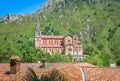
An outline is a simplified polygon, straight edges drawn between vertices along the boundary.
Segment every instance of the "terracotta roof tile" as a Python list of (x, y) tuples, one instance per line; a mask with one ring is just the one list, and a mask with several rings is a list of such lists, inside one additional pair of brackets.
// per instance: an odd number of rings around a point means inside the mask
[(81, 72), (79, 68), (80, 67), (77, 67), (73, 65), (68, 65), (70, 66), (66, 66), (58, 70), (61, 72), (66, 75), (67, 78), (68, 76), (69, 80), (74, 81), (78, 80), (82, 80), (82, 77)]
[(106, 67), (83, 67), (83, 69), (84, 69), (87, 81), (97, 80), (98, 81), (120, 81), (120, 68), (112, 68), (108, 67), (110, 68)]
[(20, 60), (19, 56), (11, 56), (10, 59), (14, 60), (12, 59), (16, 60), (19, 60), (20, 62)]
[(34, 69), (38, 77), (41, 77), (42, 74), (46, 74), (54, 68), (56, 68), (62, 73), (70, 80), (68, 81), (82, 81), (83, 77), (82, 79), (82, 73), (80, 69), (80, 67), (82, 67), (85, 73), (86, 81), (120, 81), (120, 68), (116, 68), (104, 67), (99, 67), (86, 63), (52, 63), (48, 64), (48, 68), (39, 68), (40, 64), (38, 63), (29, 63), (25, 64), (21, 64), (21, 69), (20, 73), (19, 73), (15, 75), (9, 75), (5, 74), (6, 72), (10, 70), (9, 64), (0, 64), (0, 81), (21, 81), (22, 77), (26, 75), (26, 71), (28, 67), (30, 67)]
[(50, 36), (46, 35), (42, 35), (41, 38), (64, 38), (64, 36), (51, 36), (53, 35)]

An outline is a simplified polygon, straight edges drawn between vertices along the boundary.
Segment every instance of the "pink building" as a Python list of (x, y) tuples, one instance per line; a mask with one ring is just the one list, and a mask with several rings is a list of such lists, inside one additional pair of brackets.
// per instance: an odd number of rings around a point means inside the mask
[(71, 54), (72, 55), (82, 55), (83, 53), (82, 44), (79, 40), (78, 42), (78, 38), (75, 34), (75, 36), (69, 35), (65, 36), (61, 36), (47, 35), (41, 35), (39, 26), (36, 24), (35, 35), (35, 48), (43, 50), (51, 54), (55, 52), (57, 52), (61, 53), (65, 55)]

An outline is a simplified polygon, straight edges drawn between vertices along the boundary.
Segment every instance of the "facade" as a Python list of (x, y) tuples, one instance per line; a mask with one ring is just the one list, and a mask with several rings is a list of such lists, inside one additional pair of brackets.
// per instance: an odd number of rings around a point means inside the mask
[(76, 35), (72, 36), (73, 35), (62, 36), (58, 36), (50, 35), (52, 36), (48, 35), (41, 35), (39, 26), (40, 25), (36, 24), (35, 35), (35, 48), (44, 50), (45, 51), (51, 54), (55, 52), (57, 52), (61, 53), (65, 55), (71, 54), (72, 55), (82, 55), (83, 51), (82, 46), (82, 44), (79, 40), (78, 42), (78, 37)]

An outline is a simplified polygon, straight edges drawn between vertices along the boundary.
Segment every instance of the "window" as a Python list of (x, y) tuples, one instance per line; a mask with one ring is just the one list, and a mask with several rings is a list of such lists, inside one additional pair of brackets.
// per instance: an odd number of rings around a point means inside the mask
[(72, 49), (70, 48), (68, 48), (68, 52), (72, 52)]
[(55, 43), (56, 45), (56, 41), (55, 39)]
[(39, 41), (39, 39), (36, 40)]
[(70, 42), (70, 40), (67, 41)]
[(58, 40), (57, 39), (56, 44), (58, 44)]
[(68, 54), (72, 54), (72, 49), (70, 48), (68, 48)]

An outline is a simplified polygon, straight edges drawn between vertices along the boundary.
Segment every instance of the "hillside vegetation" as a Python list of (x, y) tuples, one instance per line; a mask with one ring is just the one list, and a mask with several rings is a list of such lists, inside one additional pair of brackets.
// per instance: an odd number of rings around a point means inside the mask
[[(109, 65), (110, 63), (114, 63), (114, 62), (120, 65), (120, 49), (119, 51), (120, 45), (120, 41), (119, 43), (120, 37), (120, 0), (69, 0), (48, 0), (36, 13), (26, 16), (22, 17), (18, 19), (13, 22), (10, 22), (6, 24), (2, 23), (0, 23), (0, 48), (1, 58), (3, 57), (7, 59), (1, 59), (0, 62), (7, 62), (7, 60), (10, 56), (11, 54), (16, 55), (21, 55), (21, 59), (25, 54), (27, 59), (28, 55), (30, 57), (27, 61), (23, 59), (25, 63), (26, 62), (32, 62), (30, 60), (34, 60), (35, 63), (36, 59), (40, 59), (35, 55), (40, 55), (41, 57), (41, 52), (43, 53), (43, 52), (36, 49), (34, 47), (34, 36), (35, 18), (37, 17), (39, 20), (41, 28), (42, 34), (45, 34), (50, 35), (53, 33), (56, 35), (62, 35), (73, 34), (71, 35), (77, 34), (79, 38), (80, 41), (82, 41), (84, 49), (84, 54), (88, 54), (89, 55), (86, 59), (82, 60), (97, 65)], [(36, 53), (40, 52), (39, 54)]]

